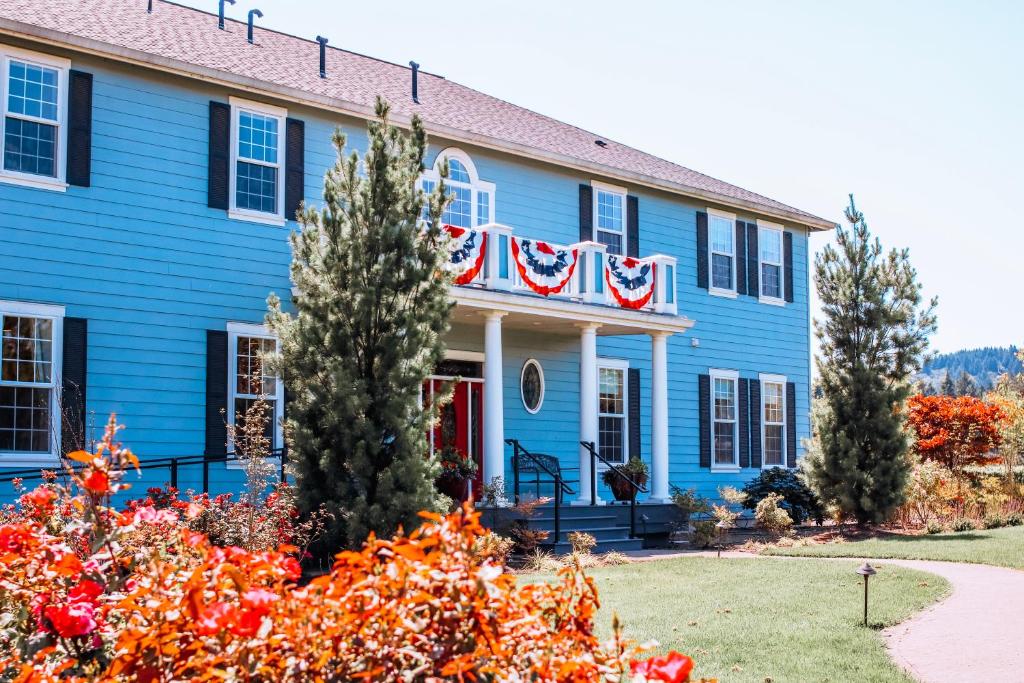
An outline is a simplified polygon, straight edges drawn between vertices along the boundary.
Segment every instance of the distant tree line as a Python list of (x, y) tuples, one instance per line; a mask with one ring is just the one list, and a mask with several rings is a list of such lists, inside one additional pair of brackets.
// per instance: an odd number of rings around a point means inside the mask
[(1024, 371), (1024, 366), (1017, 357), (1018, 348), (1012, 345), (1008, 347), (988, 347), (964, 350), (938, 355), (927, 364), (919, 377), (921, 384), (921, 393), (928, 395), (939, 394), (953, 396), (980, 396), (993, 388), (998, 377), (1006, 373), (1015, 374)]

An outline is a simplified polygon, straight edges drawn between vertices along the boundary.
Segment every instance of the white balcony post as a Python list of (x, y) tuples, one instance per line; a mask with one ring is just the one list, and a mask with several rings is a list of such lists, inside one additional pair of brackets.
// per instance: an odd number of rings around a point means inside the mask
[(604, 244), (592, 241), (587, 241), (577, 244), (580, 250), (577, 268), (578, 291), (584, 303), (606, 304), (606, 297), (604, 283), (604, 260), (607, 247)]
[[(598, 323), (579, 324), (581, 331), (580, 379), (580, 441), (598, 444), (598, 377), (597, 354), (597, 335)], [(579, 493), (574, 505), (587, 505), (600, 502), (599, 498), (591, 501), (591, 477), (597, 474), (591, 471), (591, 454), (581, 445), (579, 449)]]
[(654, 312), (676, 314), (678, 309), (677, 305), (675, 285), (676, 272), (676, 258), (669, 256), (659, 254), (649, 257), (650, 261), (656, 265), (656, 275)]
[(667, 353), (667, 340), (670, 333), (658, 332), (651, 334), (652, 352), (652, 433), (651, 437), (652, 449), (652, 484), (650, 500), (658, 502), (666, 502), (670, 501), (669, 490), (668, 422)]
[(502, 333), (502, 317), (507, 313), (500, 311), (489, 311), (485, 313), (484, 348), (485, 353), (483, 370), (484, 380), (483, 424), (484, 434), (483, 484), (490, 484), (495, 477), (504, 477), (503, 386)]
[(512, 285), (511, 239), (512, 227), (495, 223), (491, 223), (481, 227), (487, 236), (486, 269), (485, 285), (487, 289), (507, 291), (511, 289)]

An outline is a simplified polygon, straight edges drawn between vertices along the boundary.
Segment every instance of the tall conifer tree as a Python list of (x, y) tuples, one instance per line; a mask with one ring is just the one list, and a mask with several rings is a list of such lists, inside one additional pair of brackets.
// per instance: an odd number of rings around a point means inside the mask
[[(301, 231), (291, 234), (294, 313), (283, 312), (276, 297), (269, 299), (268, 323), (280, 338), (281, 351), (277, 361), (288, 390), (286, 431), (302, 507), (308, 512), (322, 505), (336, 517), (325, 541), (330, 546), (358, 546), (370, 532), (389, 537), (400, 525), (409, 530), (419, 525), (418, 511), (437, 509), (439, 500), (434, 488), (437, 465), (428, 455), (428, 415), (419, 405), (420, 387), (444, 354), (443, 337), (450, 325), (449, 281), (442, 269), (447, 253), (439, 219), (446, 201), (443, 179), (428, 198), (417, 188), (427, 146), (425, 130), (417, 116), (406, 133), (388, 123), (389, 106), (378, 98), (376, 112), (379, 120), (368, 122), (368, 149), (361, 159), (356, 152), (345, 155), (346, 137), (338, 130), (333, 135), (338, 161), (326, 176), (322, 209), (300, 211)], [(426, 229), (419, 221), (425, 202), (431, 219)]]
[(902, 406), (910, 392), (912, 375), (920, 369), (930, 334), (936, 329), (935, 298), (928, 307), (922, 307), (921, 289), (906, 250), (884, 253), (880, 241), (872, 237), (862, 214), (856, 209), (852, 195), (846, 213), (849, 229), (838, 228), (836, 246), (826, 246), (815, 262), (815, 280), (826, 317), (815, 321), (815, 331), (820, 343), (820, 355), (816, 360), (823, 396), (813, 413), (815, 438), (807, 458), (807, 479), (821, 498), (861, 524), (882, 522), (902, 503), (910, 466)]

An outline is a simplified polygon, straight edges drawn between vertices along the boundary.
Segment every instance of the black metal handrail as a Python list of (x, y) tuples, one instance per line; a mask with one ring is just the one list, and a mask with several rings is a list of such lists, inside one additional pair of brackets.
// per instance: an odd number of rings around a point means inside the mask
[(554, 498), (554, 543), (558, 543), (560, 536), (560, 507), (562, 494), (575, 495), (575, 491), (565, 482), (560, 473), (551, 469), (521, 445), (518, 439), (505, 439), (505, 443), (513, 447), (514, 500), (517, 505), (520, 499), (519, 490), (519, 476), (518, 459), (520, 455), (526, 456), (532, 463), (552, 477), (552, 480), (556, 487)]
[[(172, 456), (150, 459), (141, 459), (137, 470), (169, 469), (169, 485), (177, 489), (179, 469), (191, 465), (202, 465), (203, 470), (202, 485), (202, 493), (209, 493), (209, 465), (213, 463), (242, 461), (238, 453), (230, 452), (223, 455), (209, 456), (200, 455), (180, 456)], [(85, 466), (74, 466), (66, 463), (66, 459), (62, 458), (62, 467), (48, 468), (36, 468), (4, 471), (0, 483), (10, 483), (16, 479), (27, 480), (38, 480), (44, 478), (43, 471), (55, 472), (59, 476), (72, 472), (81, 471)], [(265, 458), (280, 458), (279, 476), (282, 483), (287, 483), (286, 465), (287, 461), (287, 453), (285, 448), (270, 450)]]
[(591, 493), (591, 505), (596, 505), (596, 482), (597, 478), (596, 461), (601, 461), (606, 467), (631, 486), (634, 490), (630, 503), (630, 538), (636, 538), (635, 528), (636, 524), (635, 517), (636, 498), (638, 493), (647, 493), (648, 489), (635, 481), (615, 464), (604, 458), (598, 451), (594, 442), (580, 441), (580, 443), (591, 455), (590, 479)]

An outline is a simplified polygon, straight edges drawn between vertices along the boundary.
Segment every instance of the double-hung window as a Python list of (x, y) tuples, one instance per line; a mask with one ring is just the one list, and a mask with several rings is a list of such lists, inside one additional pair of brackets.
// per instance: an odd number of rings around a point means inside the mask
[[(443, 224), (459, 228), (470, 228), (487, 224), (493, 222), (495, 184), (480, 180), (474, 165), (469, 156), (460, 150), (450, 147), (439, 154), (433, 168), (429, 171), (425, 172), (421, 180), (421, 187), (425, 193), (432, 193), (440, 178), (440, 167), (447, 158), (449, 174), (445, 181), (448, 195), (451, 199), (444, 211), (441, 219)], [(423, 220), (429, 219), (428, 209), (424, 205)]]
[(759, 221), (758, 230), (760, 293), (760, 298), (771, 303), (781, 303), (783, 299), (783, 232), (781, 226)]
[(619, 255), (624, 254), (626, 219), (626, 199), (627, 193), (625, 189), (596, 182), (592, 182), (593, 191), (594, 241), (606, 245), (607, 253)]
[(60, 385), (64, 307), (0, 301), (0, 318), (2, 322), (2, 357), (0, 361), (0, 463), (33, 465), (55, 461), (60, 440), (60, 418), (58, 389)]
[(711, 405), (712, 447), (712, 468), (733, 468), (738, 466), (738, 372), (726, 370), (711, 370), (710, 375), (712, 398)]
[(283, 164), (285, 158), (284, 133), (287, 111), (280, 108), (230, 97), (232, 116), (232, 130), (231, 139), (232, 161), (229, 216), (233, 217), (278, 225), (285, 224), (284, 211)]
[(238, 429), (249, 409), (259, 400), (267, 404), (265, 434), (272, 449), (282, 448), (283, 443), (280, 425), (283, 415), (283, 384), (275, 374), (270, 371), (264, 360), (278, 349), (278, 341), (264, 326), (240, 323), (228, 323), (229, 341), (229, 410), (228, 423)]
[(0, 93), (2, 101), (2, 165), (0, 169), (0, 180), (34, 186), (64, 189), (64, 159), (66, 151), (67, 125), (66, 97), (69, 61), (0, 45)]
[(762, 419), (762, 430), (763, 468), (786, 467), (786, 377), (774, 375), (761, 375)]
[(708, 210), (709, 233), (710, 293), (736, 296), (736, 246), (735, 241), (736, 231), (734, 215), (712, 210)]
[(624, 362), (602, 358), (599, 362), (598, 373), (598, 431), (599, 437), (598, 450), (602, 457), (613, 463), (625, 463), (625, 449), (628, 427), (626, 410), (628, 402), (626, 375), (628, 367)]

